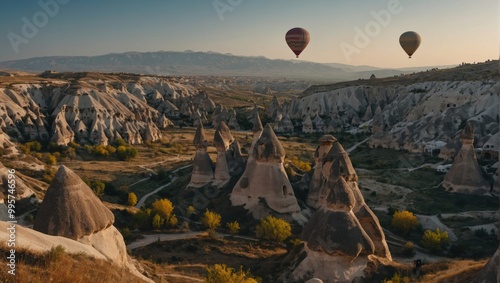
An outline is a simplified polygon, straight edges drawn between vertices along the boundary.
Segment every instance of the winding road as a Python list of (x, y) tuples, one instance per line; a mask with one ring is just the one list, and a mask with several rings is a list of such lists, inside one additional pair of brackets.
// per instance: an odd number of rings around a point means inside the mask
[[(176, 181), (177, 177), (174, 176), (170, 182), (166, 184), (161, 186), (149, 193), (143, 196), (138, 202), (135, 206), (135, 208), (140, 208), (149, 197), (155, 194), (166, 187), (170, 186), (172, 183)], [(190, 164), (185, 166), (175, 169), (177, 170), (172, 171), (171, 174), (175, 174), (178, 171), (194, 165)]]

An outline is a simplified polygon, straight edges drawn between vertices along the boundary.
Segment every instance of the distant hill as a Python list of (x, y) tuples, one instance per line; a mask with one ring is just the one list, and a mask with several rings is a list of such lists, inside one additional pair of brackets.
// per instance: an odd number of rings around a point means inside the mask
[(222, 54), (214, 52), (201, 52), (187, 51), (181, 52), (159, 51), (157, 52), (138, 52), (114, 53), (97, 56), (52, 56), (0, 62), (0, 68), (14, 70), (38, 72), (48, 70), (56, 70), (60, 72), (68, 71), (72, 72), (82, 71), (117, 72), (163, 75), (209, 75), (232, 76), (249, 76), (303, 79), (319, 81), (339, 81), (352, 80), (360, 78), (369, 78), (372, 73), (378, 77), (398, 75), (426, 69), (427, 67), (406, 70), (386, 69), (368, 66), (353, 66), (335, 63), (325, 64), (294, 60), (283, 60), (269, 59), (261, 56), (257, 57), (239, 56), (228, 54)]

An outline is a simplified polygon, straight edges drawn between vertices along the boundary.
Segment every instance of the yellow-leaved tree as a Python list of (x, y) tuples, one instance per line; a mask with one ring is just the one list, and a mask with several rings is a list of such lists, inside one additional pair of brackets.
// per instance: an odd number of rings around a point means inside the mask
[(244, 272), (241, 267), (237, 272), (232, 268), (228, 267), (224, 264), (214, 264), (216, 265), (207, 267), (207, 276), (205, 279), (205, 283), (256, 283), (260, 282), (260, 278), (253, 278), (249, 272)]
[(417, 228), (419, 224), (419, 222), (416, 216), (411, 212), (405, 210), (403, 211), (396, 211), (393, 216), (392, 221), (392, 226), (396, 228), (401, 230), (404, 236), (408, 235), (409, 231)]
[(291, 230), (291, 225), (286, 221), (282, 219), (271, 216), (267, 216), (266, 218), (262, 218), (259, 225), (258, 224), (256, 228), (257, 236), (260, 238), (268, 241), (281, 243), (282, 242), (292, 235)]
[(128, 195), (128, 200), (127, 202), (129, 206), (134, 206), (136, 205), (138, 200), (136, 194), (134, 192), (130, 192)]

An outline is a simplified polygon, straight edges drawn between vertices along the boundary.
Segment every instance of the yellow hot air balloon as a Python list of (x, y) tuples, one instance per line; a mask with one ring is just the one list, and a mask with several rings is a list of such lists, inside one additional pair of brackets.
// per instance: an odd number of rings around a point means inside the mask
[(407, 31), (400, 36), (399, 40), (400, 44), (403, 49), (409, 56), (410, 59), (411, 57), (418, 48), (419, 47), (421, 42), (421, 38), (419, 34), (413, 31)]

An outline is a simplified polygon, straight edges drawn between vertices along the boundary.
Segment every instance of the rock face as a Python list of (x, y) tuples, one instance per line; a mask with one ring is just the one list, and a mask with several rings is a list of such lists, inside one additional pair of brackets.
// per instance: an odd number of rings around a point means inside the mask
[(233, 189), (230, 199), (233, 206), (238, 206), (242, 205), (253, 214), (254, 218), (258, 219), (272, 212), (287, 214), (300, 214), (300, 210), (291, 185), (285, 172), (283, 165), (285, 155), (285, 151), (269, 124), (268, 124), (255, 144), (251, 153), (253, 160), (248, 162), (245, 171)]
[[(318, 192), (316, 187), (312, 197), (308, 197), (308, 202), (315, 207), (319, 207), (304, 228), (301, 237), (303, 243), (288, 256), (292, 266), (280, 277), (281, 282), (304, 282), (313, 277), (318, 278), (327, 283), (332, 282), (352, 282), (357, 278), (361, 278), (368, 263), (375, 258), (380, 258), (384, 260), (392, 260), (383, 231), (376, 217), (366, 204), (357, 184), (357, 176), (349, 158), (342, 146), (332, 136), (325, 136), (321, 138), (316, 157), (323, 156), (322, 168), (314, 168), (320, 169), (321, 175), (312, 177), (318, 180), (323, 180)], [(317, 186), (318, 182), (311, 180), (311, 186)]]
[[(302, 124), (302, 132), (318, 132), (320, 124), (318, 117), (322, 120), (328, 133), (344, 130), (351, 130), (355, 132), (371, 130), (372, 134), (368, 143), (372, 147), (388, 147), (398, 149), (404, 149), (418, 153), (422, 153), (422, 144), (431, 141), (453, 142), (463, 123), (470, 120), (476, 128), (476, 137), (480, 140), (484, 137), (492, 137), (500, 131), (498, 122), (500, 97), (500, 84), (497, 80), (459, 81), (432, 81), (374, 86), (369, 84), (344, 87), (336, 85), (326, 86), (315, 86), (303, 93), (308, 95), (283, 102), (283, 116), (288, 115), (292, 120)], [(490, 155), (497, 159), (499, 150), (497, 141), (485, 144), (486, 150), (490, 151)]]
[(119, 231), (113, 226), (114, 218), (113, 214), (95, 195), (92, 191), (75, 173), (65, 166), (61, 166), (55, 176), (47, 191), (34, 222), (33, 229), (42, 233), (55, 236), (60, 236), (74, 240), (92, 247), (113, 263), (119, 266), (127, 268), (132, 272), (138, 276), (144, 278), (137, 270), (133, 264), (127, 254), (125, 243)]
[(205, 136), (203, 125), (200, 123), (197, 128), (193, 142), (196, 148), (196, 152), (193, 165), (193, 169), (190, 182), (188, 187), (200, 187), (205, 185), (210, 182), (214, 180), (213, 164), (211, 159), (207, 152), (208, 143)]
[[(215, 105), (207, 95), (188, 85), (164, 78), (133, 75), (86, 73), (57, 73), (45, 75), (54, 81), (36, 83), (12, 84), (7, 87), (0, 87), (0, 128), (20, 141), (38, 140), (46, 142), (51, 141), (61, 145), (66, 145), (71, 141), (95, 144), (109, 144), (121, 137), (131, 144), (135, 144), (161, 139), (159, 128), (164, 129), (173, 123), (168, 119), (178, 119), (183, 114), (194, 120), (195, 112), (201, 120), (214, 110)], [(231, 125), (237, 128), (236, 116), (232, 114)], [(4, 144), (0, 139), (0, 147)]]
[(499, 167), (496, 172), (494, 176), (494, 183), (493, 187), (492, 192), (496, 194), (500, 194), (500, 167)]
[(467, 123), (460, 136), (460, 139), (462, 143), (462, 147), (456, 156), (452, 166), (445, 176), (444, 178), (443, 185), (448, 191), (466, 194), (476, 194), (481, 195), (490, 192), (490, 184), (484, 178), (480, 167), (477, 161), (473, 146), (474, 136), (474, 129), (471, 123)]
[(229, 175), (232, 176), (237, 176), (243, 173), (245, 166), (245, 162), (242, 155), (240, 145), (239, 143), (236, 139), (230, 146), (229, 157), (226, 159), (228, 159), (228, 163)]
[(216, 186), (222, 187), (229, 181), (230, 177), (227, 158), (229, 154), (229, 149), (234, 140), (229, 128), (223, 120), (219, 125), (215, 133), (214, 138), (214, 144), (217, 150), (217, 157), (215, 170), (214, 177)]
[(256, 104), (253, 110), (250, 117), (248, 118), (252, 121), (253, 125), (252, 130), (253, 134), (253, 138), (249, 152), (248, 162), (249, 162), (253, 159), (252, 154), (254, 147), (261, 135), (263, 130), (263, 127), (260, 119), (258, 106), (257, 108)]
[(4, 133), (1, 128), (1, 125), (0, 128), (0, 150), (2, 150), (2, 155), (9, 155), (13, 154), (14, 155), (18, 153), (18, 151), (15, 147), (14, 143), (10, 141), (10, 140), (9, 136)]
[(484, 268), (482, 269), (477, 277), (472, 283), (481, 283), (500, 282), (500, 247), (495, 253), (489, 260)]
[[(483, 269), (479, 273), (477, 277), (471, 283), (483, 283), (496, 282), (500, 282), (500, 245), (497, 250), (493, 256), (489, 260)], [(497, 220), (499, 220), (496, 224), (498, 228), (500, 228), (500, 213), (500, 209), (497, 213)], [(497, 237), (500, 241), (500, 229), (498, 230)]]
[(0, 221), (8, 221), (13, 219), (9, 219), (8, 207), (6, 205), (4, 201), (4, 197), (3, 193), (0, 193)]
[[(16, 176), (16, 185), (15, 196), (16, 200), (27, 198), (33, 195), (34, 193), (32, 189), (26, 185), (22, 179), (17, 175)], [(7, 193), (9, 182), (8, 184), (9, 178), (9, 169), (7, 168), (0, 162), (0, 182), (2, 190), (0, 192), (6, 194), (4, 195), (8, 195), (8, 191)]]

